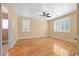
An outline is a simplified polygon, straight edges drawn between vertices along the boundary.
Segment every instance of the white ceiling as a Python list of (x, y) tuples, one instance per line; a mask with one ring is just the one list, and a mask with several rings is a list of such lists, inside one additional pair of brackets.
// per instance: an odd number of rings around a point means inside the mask
[(50, 13), (52, 17), (50, 19), (46, 19), (48, 20), (53, 19), (57, 17), (61, 16), (74, 11), (76, 10), (76, 4), (72, 3), (15, 3), (14, 5), (16, 9), (17, 15), (19, 16), (30, 17), (28, 16), (34, 17), (38, 17), (39, 15), (35, 13), (42, 12), (41, 9), (42, 11), (43, 6), (47, 8), (48, 12)]

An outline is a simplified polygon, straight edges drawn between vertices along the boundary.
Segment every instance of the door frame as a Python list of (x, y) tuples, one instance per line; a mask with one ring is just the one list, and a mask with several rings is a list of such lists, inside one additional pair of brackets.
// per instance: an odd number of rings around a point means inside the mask
[(2, 9), (2, 4), (0, 2), (0, 56), (2, 56), (2, 11), (1, 13)]

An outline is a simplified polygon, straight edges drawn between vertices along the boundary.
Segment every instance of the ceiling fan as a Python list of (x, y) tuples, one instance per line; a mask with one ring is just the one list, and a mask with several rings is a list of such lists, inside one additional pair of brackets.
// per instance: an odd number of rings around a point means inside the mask
[(50, 13), (44, 12), (41, 13), (43, 14), (39, 16), (50, 18), (50, 16), (51, 18)]

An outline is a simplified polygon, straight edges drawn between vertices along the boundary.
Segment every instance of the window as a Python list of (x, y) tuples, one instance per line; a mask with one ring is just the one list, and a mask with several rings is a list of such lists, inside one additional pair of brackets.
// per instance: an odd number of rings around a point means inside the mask
[(55, 20), (54, 23), (54, 32), (69, 32), (70, 30), (70, 18), (65, 18), (63, 19)]
[(26, 19), (23, 19), (23, 23), (22, 30), (24, 32), (29, 32), (30, 30), (30, 21)]
[(2, 19), (2, 29), (8, 29), (8, 20), (6, 19)]

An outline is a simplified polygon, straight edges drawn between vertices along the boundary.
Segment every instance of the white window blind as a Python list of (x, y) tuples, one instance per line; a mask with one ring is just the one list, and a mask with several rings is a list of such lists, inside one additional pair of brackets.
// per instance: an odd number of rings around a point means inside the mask
[(54, 23), (54, 32), (69, 32), (70, 30), (70, 18), (65, 18), (63, 19), (55, 20)]
[(23, 32), (29, 32), (30, 30), (30, 21), (26, 19), (23, 19), (23, 23), (21, 24), (23, 24), (22, 29)]

